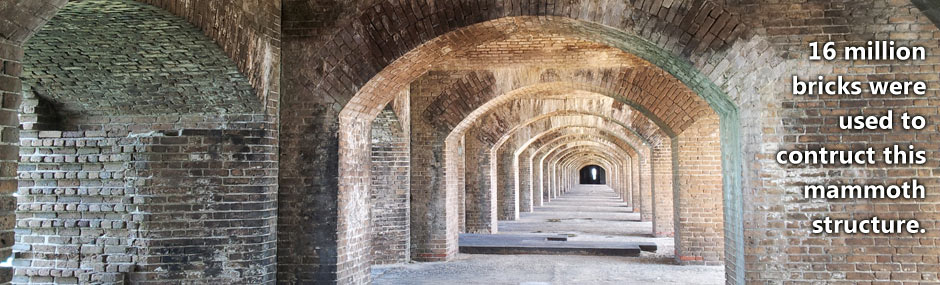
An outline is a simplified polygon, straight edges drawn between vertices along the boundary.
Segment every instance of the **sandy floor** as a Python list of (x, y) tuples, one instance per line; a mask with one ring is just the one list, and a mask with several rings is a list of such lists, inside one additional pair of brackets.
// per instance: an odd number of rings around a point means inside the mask
[(654, 242), (659, 246), (656, 253), (644, 253), (639, 257), (571, 256), (555, 255), (478, 255), (460, 254), (455, 261), (448, 262), (418, 263), (373, 267), (374, 284), (625, 284), (724, 284), (724, 267), (706, 266), (674, 266), (674, 242), (672, 238), (652, 238), (650, 222), (639, 222), (639, 215), (619, 199), (611, 189), (605, 186), (581, 186), (529, 213), (521, 213), (519, 221), (499, 221), (499, 231), (503, 234), (552, 233), (569, 235), (569, 240), (594, 241), (637, 241)]

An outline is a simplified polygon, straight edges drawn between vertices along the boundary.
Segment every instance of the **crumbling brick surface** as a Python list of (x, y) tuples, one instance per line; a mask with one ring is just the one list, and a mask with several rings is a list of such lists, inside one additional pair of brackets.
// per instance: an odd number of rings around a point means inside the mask
[(233, 62), (209, 39), (184, 20), (150, 5), (127, 1), (86, 1), (65, 5), (47, 26), (25, 43), (28, 56), (20, 55), (18, 71), (22, 69), (24, 104), (8, 106), (19, 112), (23, 134), (5, 137), (19, 141), (19, 166), (11, 169), (19, 178), (16, 229), (15, 283), (159, 283), (163, 282), (268, 283), (275, 282), (277, 162), (277, 134), (273, 117)]
[(275, 188), (276, 182), (272, 148), (264, 131), (212, 130), (185, 129), (176, 131), (123, 135), (114, 132), (94, 131), (27, 131), (22, 134), (20, 153), (16, 257), (16, 283), (74, 282), (119, 283), (128, 280), (141, 283), (193, 280), (209, 282), (240, 282), (264, 283), (273, 281)]

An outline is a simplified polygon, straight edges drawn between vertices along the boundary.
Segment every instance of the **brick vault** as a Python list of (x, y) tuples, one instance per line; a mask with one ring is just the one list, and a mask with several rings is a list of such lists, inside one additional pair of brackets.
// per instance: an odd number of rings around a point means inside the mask
[[(0, 281), (16, 283), (103, 283), (366, 284), (373, 265), (456, 259), (459, 233), (498, 233), (500, 221), (513, 221), (571, 190), (584, 166), (602, 167), (607, 185), (650, 227), (651, 236), (673, 238), (675, 264), (723, 266), (727, 284), (888, 282), (895, 284), (939, 281), (938, 235), (859, 236), (806, 234), (812, 217), (823, 215), (868, 215), (879, 212), (920, 220), (925, 228), (937, 228), (938, 196), (921, 201), (836, 201), (825, 204), (797, 204), (799, 187), (808, 180), (889, 179), (934, 173), (932, 165), (892, 168), (783, 168), (771, 156), (777, 149), (806, 149), (826, 143), (891, 145), (901, 138), (928, 147), (930, 158), (939, 158), (936, 127), (914, 135), (888, 132), (846, 134), (828, 125), (839, 115), (860, 108), (877, 112), (898, 105), (923, 106), (910, 111), (938, 122), (936, 93), (917, 98), (795, 97), (784, 88), (790, 76), (822, 73), (852, 77), (919, 79), (937, 90), (940, 58), (932, 56), (919, 65), (875, 62), (806, 63), (804, 43), (819, 40), (858, 44), (873, 37), (926, 46), (930, 55), (940, 52), (939, 5), (931, 1), (713, 0), (431, 1), (183, 0), (0, 0), (0, 256), (10, 264), (0, 267)], [(936, 187), (939, 181), (929, 177), (921, 182)]]

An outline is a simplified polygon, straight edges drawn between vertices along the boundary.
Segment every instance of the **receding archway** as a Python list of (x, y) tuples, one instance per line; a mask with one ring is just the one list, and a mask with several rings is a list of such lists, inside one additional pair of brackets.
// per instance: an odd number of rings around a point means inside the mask
[[(426, 71), (424, 67), (410, 66), (402, 61), (404, 65), (394, 68), (395, 64), (386, 67), (380, 73), (396, 70), (409, 70), (394, 80), (366, 82), (339, 114), (339, 152), (341, 156), (338, 162), (339, 178), (339, 208), (349, 210), (340, 212), (339, 239), (344, 241), (340, 247), (348, 249), (360, 248), (359, 239), (351, 239), (361, 228), (356, 224), (367, 224), (369, 220), (354, 209), (362, 190), (356, 188), (368, 177), (354, 170), (364, 160), (356, 154), (368, 146), (363, 128), (376, 115), (372, 103), (382, 103), (385, 90), (398, 90), (400, 86)], [(684, 117), (659, 117), (663, 109), (650, 109), (644, 105), (653, 103), (649, 98), (638, 101), (617, 95), (619, 104), (627, 104), (645, 113), (671, 137), (677, 134), (670, 130), (681, 130), (690, 125), (702, 113), (715, 109), (720, 115), (722, 128), (736, 130), (738, 126), (737, 109), (729, 96), (687, 62), (655, 47), (653, 43), (623, 33), (617, 30), (588, 25), (606, 32), (601, 37), (592, 32), (578, 33), (576, 37), (593, 39), (636, 54), (660, 67), (665, 68), (681, 82), (688, 85), (695, 94), (689, 99), (696, 102), (707, 102), (705, 109), (690, 109), (694, 113)], [(429, 188), (413, 192), (430, 195), (433, 200), (422, 211), (436, 213), (426, 216), (432, 219), (423, 222), (429, 231), (421, 231), (419, 239), (413, 240), (413, 248), (418, 249), (417, 255), (432, 260), (451, 260), (456, 250), (456, 206), (449, 197), (457, 195), (456, 188), (450, 188), (458, 178), (442, 170), (456, 166), (442, 161), (457, 154), (457, 149), (446, 149), (440, 145), (428, 145), (437, 153), (443, 154), (429, 157), (432, 163)], [(722, 163), (740, 164), (740, 148), (731, 146), (739, 144), (738, 132), (722, 132), (722, 149), (731, 151), (723, 156)], [(454, 48), (435, 48), (450, 45), (446, 41), (427, 45), (436, 51), (425, 60), (432, 61), (442, 58)], [(741, 177), (739, 171), (731, 170), (723, 177), (735, 182), (723, 184), (725, 189), (737, 189)], [(662, 155), (660, 160), (653, 160), (661, 166), (659, 175), (666, 176), (673, 171), (668, 155)], [(740, 209), (738, 192), (724, 191), (727, 195), (724, 202), (733, 204), (731, 208)], [(572, 19), (548, 17), (539, 18), (538, 23), (549, 26), (555, 19), (564, 24)], [(739, 213), (725, 210), (736, 215), (731, 225), (724, 228), (729, 231), (738, 231)], [(358, 260), (359, 252), (348, 252), (341, 263)], [(659, 179), (660, 189), (673, 188), (672, 179)], [(365, 269), (358, 264), (348, 264), (349, 272), (360, 272)], [(740, 261), (742, 252), (735, 241), (734, 257)], [(666, 143), (659, 153), (668, 153), (672, 144)], [(671, 195), (663, 200), (670, 208), (673, 204)], [(740, 264), (735, 263), (728, 268), (738, 272)], [(404, 56), (421, 56), (421, 52), (413, 51)], [(628, 71), (619, 75), (612, 71), (614, 77), (632, 73)], [(493, 26), (498, 26), (499, 20), (494, 20)], [(415, 240), (422, 244), (414, 247)], [(726, 235), (728, 239), (739, 235)], [(621, 39), (613, 42), (611, 37)], [(384, 85), (389, 88), (377, 88)]]
[(607, 184), (606, 179), (606, 171), (601, 167), (597, 165), (589, 165), (580, 169), (579, 174), (579, 178), (580, 184), (591, 185), (602, 185)]

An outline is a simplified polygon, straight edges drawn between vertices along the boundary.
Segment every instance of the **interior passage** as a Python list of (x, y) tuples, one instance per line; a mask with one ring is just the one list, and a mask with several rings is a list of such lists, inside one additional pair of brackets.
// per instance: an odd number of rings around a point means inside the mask
[[(800, 197), (807, 183), (831, 185), (844, 183), (887, 184), (913, 178), (928, 191), (940, 185), (934, 164), (806, 166), (807, 150), (865, 145), (874, 148), (909, 145), (926, 150), (925, 159), (940, 159), (940, 128), (871, 130), (850, 134), (832, 125), (843, 115), (908, 114), (934, 123), (940, 119), (938, 92), (910, 97), (826, 97), (794, 95), (782, 82), (819, 75), (854, 79), (922, 81), (935, 90), (940, 84), (940, 55), (917, 61), (809, 61), (811, 42), (831, 41), (835, 47), (864, 46), (865, 39), (940, 51), (940, 0), (805, 1), (649, 0), (491, 1), (455, 0), (373, 1), (259, 0), (0, 0), (0, 261), (0, 284), (383, 284), (657, 284), (774, 284), (937, 283), (938, 235), (940, 195), (923, 195), (922, 199), (819, 199)], [(877, 217), (922, 221), (925, 234), (853, 237), (812, 233), (812, 221), (824, 217)], [(483, 251), (495, 239), (508, 252), (506, 241), (544, 246), (519, 253)], [(617, 248), (590, 245), (635, 243)], [(483, 240), (475, 253), (468, 244)]]
[(590, 165), (585, 167), (580, 170), (580, 184), (606, 184), (606, 171), (602, 168), (596, 165)]
[(651, 222), (640, 222), (640, 213), (635, 213), (632, 207), (626, 203), (608, 185), (596, 185), (582, 184), (573, 187), (568, 191), (539, 207), (535, 207), (533, 212), (522, 213), (519, 220), (511, 221), (500, 221), (499, 226), (499, 234), (552, 234), (567, 235), (569, 241), (636, 241), (655, 242), (658, 247), (656, 255), (660, 255), (665, 258), (673, 255), (674, 243), (672, 238), (653, 238)]
[(673, 284), (696, 280), (696, 284), (724, 284), (723, 268), (714, 266), (686, 266), (674, 265), (674, 242), (672, 238), (657, 238), (653, 236), (651, 222), (640, 222), (640, 213), (634, 213), (632, 207), (607, 185), (580, 184), (540, 207), (535, 207), (533, 212), (522, 213), (517, 221), (500, 221), (498, 235), (513, 236), (528, 235), (535, 236), (558, 235), (567, 236), (569, 242), (594, 242), (598, 244), (609, 242), (654, 242), (658, 248), (655, 253), (643, 252), (640, 257), (573, 255), (512, 255), (460, 254), (456, 261), (448, 263), (437, 262), (402, 265), (376, 266), (373, 270), (374, 284), (458, 284), (469, 277), (482, 283), (503, 284), (524, 284), (528, 282), (547, 284)]

